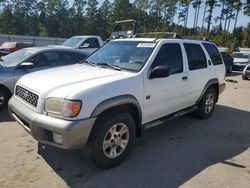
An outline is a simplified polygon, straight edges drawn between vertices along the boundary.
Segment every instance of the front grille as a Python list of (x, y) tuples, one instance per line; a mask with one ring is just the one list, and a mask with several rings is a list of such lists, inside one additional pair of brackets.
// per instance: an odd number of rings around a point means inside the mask
[(30, 104), (36, 107), (37, 107), (39, 96), (36, 94), (18, 85), (17, 87), (16, 85), (16, 88), (15, 95), (19, 97)]

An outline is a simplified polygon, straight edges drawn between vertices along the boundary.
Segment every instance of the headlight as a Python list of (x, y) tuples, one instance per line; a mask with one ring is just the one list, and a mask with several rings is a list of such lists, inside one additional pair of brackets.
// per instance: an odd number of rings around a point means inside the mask
[(66, 100), (58, 98), (48, 98), (45, 103), (45, 110), (48, 114), (49, 113), (57, 115), (60, 115), (64, 117), (73, 117), (77, 116), (80, 111), (81, 107), (81, 101), (77, 100)]

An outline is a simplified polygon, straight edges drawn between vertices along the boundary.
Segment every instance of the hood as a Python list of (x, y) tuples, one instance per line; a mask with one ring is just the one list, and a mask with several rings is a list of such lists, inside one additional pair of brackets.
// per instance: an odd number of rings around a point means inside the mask
[(30, 90), (38, 94), (42, 97), (44, 97), (53, 90), (61, 88), (66, 86), (73, 85), (80, 83), (91, 82), (95, 81), (97, 83), (106, 79), (110, 80), (111, 79), (118, 79), (133, 73), (118, 71), (114, 70), (105, 68), (95, 67), (83, 64), (76, 64), (74, 65), (66, 66), (58, 68), (54, 68), (33, 73), (24, 76), (19, 80), (17, 84), (21, 85)]
[(234, 58), (234, 61), (232, 62), (237, 63), (245, 63), (249, 62), (249, 59), (245, 58)]

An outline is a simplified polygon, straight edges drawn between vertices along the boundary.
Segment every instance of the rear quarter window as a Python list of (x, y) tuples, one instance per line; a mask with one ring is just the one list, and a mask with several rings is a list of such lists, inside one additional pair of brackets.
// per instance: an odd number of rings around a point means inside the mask
[(218, 65), (223, 64), (223, 62), (221, 58), (220, 54), (217, 48), (214, 44), (208, 43), (203, 43), (203, 45), (208, 53), (213, 64), (214, 65)]

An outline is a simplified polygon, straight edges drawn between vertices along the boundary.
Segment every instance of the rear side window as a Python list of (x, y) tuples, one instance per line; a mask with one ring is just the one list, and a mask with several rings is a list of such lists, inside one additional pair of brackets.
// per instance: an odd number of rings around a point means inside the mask
[(195, 70), (205, 68), (207, 67), (207, 63), (205, 55), (200, 45), (198, 44), (186, 44), (188, 43), (184, 44), (184, 45), (186, 52), (188, 60), (189, 70)]
[(212, 44), (208, 43), (203, 43), (203, 45), (207, 51), (209, 55), (211, 60), (212, 60), (213, 65), (216, 65), (223, 64), (223, 62), (221, 58), (220, 54), (216, 46)]
[(163, 44), (156, 57), (154, 61), (152, 66), (153, 68), (160, 65), (168, 66), (170, 69), (170, 74), (181, 73), (183, 70), (183, 65), (182, 54), (181, 49), (179, 44), (175, 43), (169, 43), (167, 44)]

